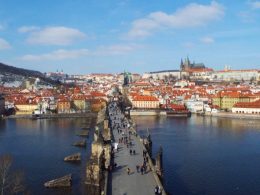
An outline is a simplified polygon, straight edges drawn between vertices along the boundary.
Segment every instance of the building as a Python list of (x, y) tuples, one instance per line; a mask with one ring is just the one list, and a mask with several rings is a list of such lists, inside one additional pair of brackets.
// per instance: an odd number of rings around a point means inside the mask
[(235, 104), (232, 108), (232, 112), (235, 113), (252, 114), (256, 114), (260, 115), (260, 100), (258, 100), (254, 102), (239, 102)]
[(138, 108), (153, 109), (157, 109), (159, 108), (159, 104), (160, 104), (158, 99), (156, 97), (152, 96), (142, 95), (144, 96), (139, 95), (134, 97), (133, 96), (132, 103), (133, 108)]
[(56, 72), (52, 72), (46, 73), (46, 77), (51, 78), (52, 80), (64, 82), (65, 79), (68, 78), (68, 75), (63, 72), (63, 71), (62, 69), (59, 73), (58, 69)]
[(77, 110), (75, 111), (84, 112), (89, 111), (91, 109), (90, 106), (90, 100), (87, 100), (84, 95), (78, 95), (72, 98), (73, 102), (73, 109)]
[(73, 103), (73, 108), (77, 111), (81, 111), (85, 110), (85, 99), (84, 95), (78, 95), (74, 97), (72, 97)]
[(216, 71), (211, 74), (211, 80), (231, 81), (255, 81), (259, 80), (259, 70), (253, 70), (255, 69), (249, 70), (232, 70), (227, 69), (220, 71)]
[[(183, 61), (181, 58), (180, 68), (181, 72), (187, 72), (188, 74), (191, 79), (202, 80), (209, 80), (211, 78), (211, 74), (213, 71), (213, 69), (209, 68), (208, 68), (203, 64), (205, 63), (194, 63), (196, 62), (191, 63), (189, 57), (188, 57)], [(182, 78), (185, 78), (185, 75), (183, 75)]]
[(71, 103), (69, 99), (66, 98), (62, 98), (58, 100), (57, 105), (57, 112), (60, 113), (70, 113), (71, 109)]
[(99, 99), (94, 99), (90, 100), (91, 104), (91, 111), (95, 112), (99, 112), (101, 109), (105, 107), (107, 102), (105, 102), (107, 101), (101, 98), (97, 98)]
[(34, 111), (38, 108), (38, 104), (35, 102), (30, 100), (20, 99), (22, 100), (15, 101), (16, 116), (17, 115), (22, 115), (26, 114), (28, 115), (33, 114)]
[(160, 80), (168, 78), (169, 79), (180, 79), (184, 77), (189, 75), (189, 73), (184, 71), (174, 70), (162, 70), (164, 71), (159, 71), (144, 73), (143, 76), (144, 79), (152, 78), (155, 79), (160, 79)]
[(191, 69), (190, 72), (190, 79), (197, 80), (210, 80), (211, 78), (211, 74), (213, 73), (213, 69), (209, 68), (198, 68), (196, 69)]
[(194, 63), (196, 62), (191, 63), (189, 58), (188, 56), (185, 60), (184, 58), (184, 62), (181, 58), (180, 69), (182, 71), (186, 71), (188, 72), (193, 69), (204, 69), (206, 68), (204, 64), (202, 63)]
[(0, 116), (4, 114), (5, 110), (5, 100), (3, 96), (1, 94), (0, 97)]
[(195, 100), (187, 100), (185, 103), (186, 107), (189, 111), (193, 113), (202, 112), (204, 111), (204, 103), (203, 101)]
[(231, 110), (234, 105), (239, 102), (252, 102), (256, 100), (256, 97), (249, 94), (244, 94), (238, 91), (230, 91), (232, 92), (221, 91), (212, 97), (212, 101), (213, 105), (219, 106), (219, 108), (225, 110), (223, 109), (230, 110)]

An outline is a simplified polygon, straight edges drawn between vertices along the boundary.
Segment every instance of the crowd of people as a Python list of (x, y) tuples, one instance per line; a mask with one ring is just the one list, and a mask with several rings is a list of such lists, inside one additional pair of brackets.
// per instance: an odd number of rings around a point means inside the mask
[[(129, 127), (130, 127), (129, 121), (128, 120), (121, 111), (115, 102), (111, 102), (108, 107), (109, 123), (111, 128), (113, 132), (113, 134), (117, 133), (117, 135), (115, 141), (117, 141), (113, 144), (112, 151), (112, 157), (114, 157), (115, 152), (117, 152), (121, 149), (126, 149), (129, 151), (129, 155), (134, 157), (137, 154), (134, 142), (134, 138), (133, 140), (132, 136), (137, 136), (136, 132), (132, 132)], [(141, 163), (136, 165), (136, 173), (143, 175), (147, 173), (151, 170), (151, 168), (149, 164), (149, 155), (147, 151), (143, 149), (143, 156), (142, 154), (143, 159)], [(127, 175), (135, 174), (133, 173), (135, 172), (131, 170), (129, 166), (128, 167), (127, 165), (126, 170)], [(161, 189), (158, 185), (155, 188), (155, 194), (161, 194)], [(117, 163), (114, 163), (113, 168), (117, 169)]]

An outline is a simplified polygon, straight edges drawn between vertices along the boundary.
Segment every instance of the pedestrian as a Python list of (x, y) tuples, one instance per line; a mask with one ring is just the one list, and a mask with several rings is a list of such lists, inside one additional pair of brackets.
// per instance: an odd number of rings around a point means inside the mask
[(145, 175), (146, 171), (146, 165), (143, 165), (143, 172)]
[(145, 153), (146, 154), (144, 149), (143, 152), (143, 157), (145, 157)]
[(132, 150), (130, 148), (130, 155), (132, 155)]
[(158, 195), (161, 195), (162, 194), (162, 190), (160, 186), (158, 188)]
[(140, 166), (138, 165), (136, 165), (136, 169), (138, 173), (139, 171)]
[(137, 154), (136, 153), (134, 149), (133, 151), (133, 155)]
[(159, 188), (157, 184), (154, 190), (155, 194), (157, 195), (158, 194), (158, 190)]
[(130, 168), (128, 166), (127, 170), (127, 174), (130, 175)]
[(110, 166), (108, 168), (109, 172), (111, 172), (113, 168), (112, 169), (112, 165), (108, 165)]
[(143, 176), (143, 166), (141, 166), (141, 173)]

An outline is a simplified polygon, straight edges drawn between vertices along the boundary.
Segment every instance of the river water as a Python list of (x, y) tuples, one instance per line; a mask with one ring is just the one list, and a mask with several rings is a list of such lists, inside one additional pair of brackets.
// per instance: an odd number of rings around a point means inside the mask
[[(73, 142), (84, 139), (84, 138), (76, 136), (76, 132), (78, 131), (88, 123), (93, 127), (95, 120), (90, 118), (74, 118), (72, 119), (42, 119), (38, 120), (24, 119), (16, 119), (0, 120), (0, 154), (11, 154), (13, 158), (13, 163), (12, 170), (13, 172), (17, 170), (24, 172), (27, 190), (29, 188), (30, 193), (39, 195), (50, 194), (84, 194), (85, 190), (82, 184), (85, 178), (85, 167), (87, 158), (90, 156), (90, 146), (93, 139), (92, 133), (87, 140), (87, 148), (79, 148), (72, 146)], [(72, 173), (72, 190), (57, 190), (43, 188), (45, 187), (43, 185), (46, 181)], [(82, 163), (67, 163), (63, 161), (63, 157), (75, 153), (80, 152), (82, 156)]]
[(177, 195), (202, 195), (206, 194), (219, 195), (260, 195), (260, 120), (247, 120), (193, 116), (190, 118), (181, 118), (142, 116), (134, 117), (139, 133), (143, 135), (147, 135), (147, 127), (152, 137), (153, 145), (153, 155), (157, 152), (161, 144), (163, 148), (164, 182), (167, 193)]
[[(155, 154), (160, 146), (163, 146), (164, 183), (169, 194), (180, 195), (184, 194), (197, 195), (209, 194), (216, 195), (243, 195), (260, 194), (260, 121), (203, 117), (192, 116), (191, 118), (182, 118), (143, 116), (133, 117), (137, 124), (137, 128), (140, 134), (146, 135), (148, 127), (153, 141), (153, 153)], [(0, 154), (9, 153), (14, 157), (13, 170), (23, 170), (28, 189), (34, 194), (40, 195), (47, 194), (86, 194), (83, 187), (82, 188), (85, 176), (85, 165), (90, 153), (90, 145), (93, 139), (93, 134), (87, 140), (87, 149), (78, 148), (70, 145), (75, 141), (82, 139), (76, 136), (76, 131), (81, 129), (90, 119), (78, 118), (80, 119), (45, 119), (41, 120), (17, 119), (0, 120)], [(46, 189), (42, 186), (44, 182), (54, 178), (68, 174), (73, 173), (73, 190), (67, 191)], [(80, 164), (72, 164), (63, 162), (64, 157), (76, 152), (81, 152), (83, 160)], [(94, 119), (90, 124), (94, 125)]]

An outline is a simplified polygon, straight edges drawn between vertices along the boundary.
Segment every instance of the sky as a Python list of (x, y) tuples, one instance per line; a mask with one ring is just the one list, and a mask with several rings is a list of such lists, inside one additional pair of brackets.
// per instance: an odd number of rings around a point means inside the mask
[(12, 0), (0, 0), (0, 62), (18, 67), (47, 72), (63, 71), (70, 74), (107, 73), (117, 73), (125, 71), (140, 73), (154, 71), (179, 69), (181, 59), (189, 56), (191, 61), (202, 62), (208, 67), (218, 70), (222, 70), (226, 64), (233, 69), (260, 69), (260, 0), (218, 0), (214, 1), (200, 0), (195, 1), (181, 0), (71, 0), (26, 0), (22, 1)]

